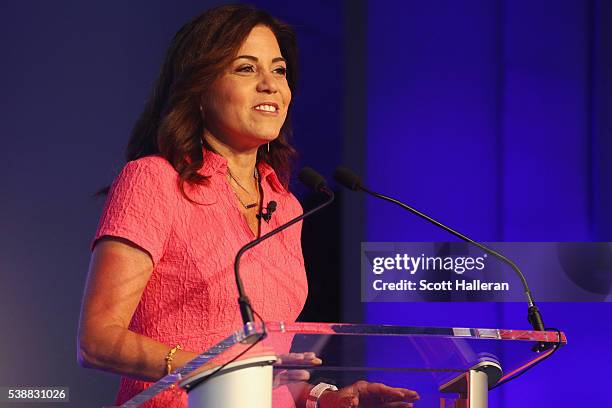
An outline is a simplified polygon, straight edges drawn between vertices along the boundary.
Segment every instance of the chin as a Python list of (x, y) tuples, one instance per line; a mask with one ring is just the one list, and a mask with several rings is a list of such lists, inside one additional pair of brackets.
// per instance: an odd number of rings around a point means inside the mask
[(279, 131), (271, 131), (269, 132), (265, 132), (259, 133), (255, 136), (260, 144), (265, 144), (271, 142), (276, 139), (277, 139), (279, 135)]

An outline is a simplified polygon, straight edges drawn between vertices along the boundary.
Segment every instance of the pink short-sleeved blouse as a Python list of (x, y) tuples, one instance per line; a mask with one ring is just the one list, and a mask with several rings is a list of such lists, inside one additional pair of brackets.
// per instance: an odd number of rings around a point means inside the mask
[[(239, 208), (239, 203), (226, 180), (227, 161), (219, 155), (205, 150), (204, 165), (200, 172), (209, 177), (207, 185), (185, 186), (186, 193), (199, 204), (193, 204), (184, 198), (178, 188), (176, 171), (163, 157), (151, 156), (128, 162), (112, 185), (92, 246), (101, 236), (114, 236), (128, 239), (148, 252), (154, 262), (154, 269), (128, 328), (172, 347), (179, 343), (185, 351), (202, 352), (242, 326), (233, 271), (234, 258), (239, 248), (255, 238)], [(241, 274), (246, 291), (255, 310), (266, 320), (294, 321), (302, 310), (307, 294), (307, 284), (300, 242), (301, 222), (246, 252), (241, 261)], [(296, 198), (283, 188), (272, 168), (265, 163), (258, 163), (264, 202), (276, 201), (277, 207), (269, 223), (261, 222), (262, 235), (300, 214), (302, 210)], [(167, 391), (145, 404), (147, 408), (188, 406), (185, 392)], [(152, 384), (123, 376), (115, 403), (120, 405)], [(274, 391), (274, 406), (294, 406), (285, 386)]]

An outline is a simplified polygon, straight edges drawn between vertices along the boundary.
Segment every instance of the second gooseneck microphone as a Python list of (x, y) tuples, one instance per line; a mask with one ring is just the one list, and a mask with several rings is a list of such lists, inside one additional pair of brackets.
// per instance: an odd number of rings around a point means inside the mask
[(536, 331), (544, 331), (545, 329), (542, 317), (530, 291), (525, 277), (516, 264), (505, 256), (466, 236), (456, 231), (423, 213), (393, 198), (371, 191), (364, 186), (359, 177), (350, 170), (344, 167), (338, 166), (334, 174), (334, 179), (343, 186), (351, 190), (356, 191), (360, 190), (378, 198), (394, 203), (416, 215), (430, 222), (457, 237), (467, 242), (472, 244), (497, 258), (509, 265), (519, 277), (523, 285), (528, 304), (528, 321)]
[[(298, 178), (307, 186), (316, 192), (325, 194), (327, 198), (322, 204), (294, 218), (271, 231), (252, 241), (243, 246), (238, 252), (235, 258), (234, 266), (235, 278), (239, 296), (238, 301), (242, 318), (244, 325), (254, 321), (253, 310), (249, 300), (245, 292), (239, 271), (241, 256), (248, 250), (269, 238), (316, 212), (329, 205), (334, 199), (334, 194), (327, 186), (325, 179), (318, 173), (310, 167), (304, 167), (299, 174)], [(270, 215), (276, 208), (276, 202), (271, 201), (268, 205), (267, 212)], [(270, 205), (274, 203), (274, 209), (270, 211)]]

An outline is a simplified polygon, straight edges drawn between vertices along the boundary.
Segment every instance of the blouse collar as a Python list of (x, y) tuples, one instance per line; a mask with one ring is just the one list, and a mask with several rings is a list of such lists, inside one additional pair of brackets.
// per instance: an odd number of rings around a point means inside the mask
[[(227, 174), (227, 167), (228, 169), (227, 161), (224, 157), (203, 147), (203, 165), (200, 171), (204, 176), (211, 176), (215, 174), (219, 174), (223, 175)], [(287, 193), (288, 191), (284, 188), (272, 166), (261, 160), (257, 165), (257, 169), (261, 180), (266, 180), (275, 191), (279, 193)]]

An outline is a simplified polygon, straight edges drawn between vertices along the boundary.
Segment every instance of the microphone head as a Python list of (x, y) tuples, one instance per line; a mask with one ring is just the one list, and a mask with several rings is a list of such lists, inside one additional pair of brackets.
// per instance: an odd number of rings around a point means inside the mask
[(334, 178), (338, 183), (351, 190), (357, 191), (362, 188), (362, 183), (360, 179), (357, 175), (347, 168), (342, 166), (338, 166), (334, 173)]
[(319, 191), (327, 185), (325, 178), (313, 169), (309, 167), (303, 167), (298, 176), (298, 179), (307, 186), (315, 191)]
[(269, 201), (267, 205), (267, 210), (270, 214), (276, 210), (277, 206), (277, 205), (276, 201)]

